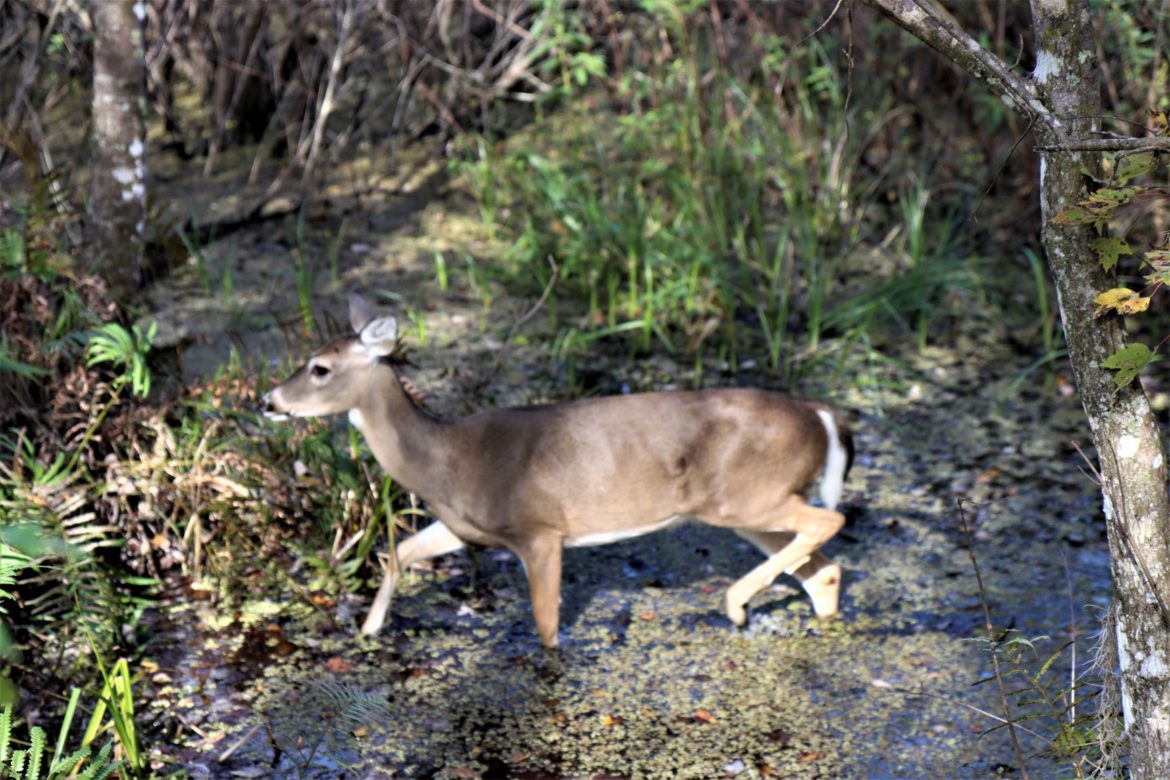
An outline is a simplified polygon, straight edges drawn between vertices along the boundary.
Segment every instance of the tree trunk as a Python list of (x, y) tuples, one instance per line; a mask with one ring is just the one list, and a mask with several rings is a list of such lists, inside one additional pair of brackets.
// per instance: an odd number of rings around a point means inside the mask
[[(1081, 168), (1096, 169), (1095, 155), (1078, 152), (1043, 152), (1041, 172), (1042, 238), (1061, 301), (1061, 312), (1073, 370), (1097, 448), (1110, 546), (1117, 616), (1117, 644), (1125, 730), (1129, 738), (1130, 767), (1136, 778), (1170, 778), (1170, 619), (1165, 592), (1170, 579), (1170, 503), (1167, 496), (1167, 471), (1160, 433), (1144, 392), (1136, 381), (1119, 390), (1100, 363), (1125, 343), (1117, 316), (1094, 321), (1095, 295), (1114, 286), (1089, 245), (1092, 236), (1088, 227), (1056, 224), (1052, 217), (1087, 196)], [(1097, 59), (1080, 55), (1096, 51), (1086, 3), (1032, 2), (1038, 48), (1035, 78), (1056, 115), (1068, 119), (1050, 133), (1055, 143), (1090, 137), (1095, 121), (1101, 113)]]
[[(1043, 150), (1041, 160), (1042, 240), (1057, 292), (1071, 365), (1097, 450), (1111, 556), (1117, 618), (1117, 641), (1125, 731), (1129, 740), (1130, 771), (1139, 779), (1170, 778), (1170, 619), (1166, 595), (1170, 578), (1170, 504), (1164, 443), (1146, 397), (1137, 380), (1118, 390), (1102, 362), (1125, 344), (1117, 316), (1095, 319), (1095, 296), (1113, 285), (1089, 243), (1092, 237), (1089, 226), (1056, 224), (1053, 217), (1086, 197), (1088, 181), (1081, 171), (1098, 168), (1098, 153)], [(932, 0), (865, 0), (978, 79), (1008, 104), (1033, 119), (1037, 135), (1046, 147), (1088, 138), (1101, 111), (1099, 72), (1087, 0), (1031, 0), (1037, 43), (1036, 67), (1031, 80), (1021, 77), (974, 41)]]
[(92, 4), (94, 43), (92, 177), (87, 230), (91, 269), (101, 273), (117, 297), (136, 290), (142, 281), (146, 202), (145, 63), (143, 35), (146, 6), (142, 0), (104, 0)]

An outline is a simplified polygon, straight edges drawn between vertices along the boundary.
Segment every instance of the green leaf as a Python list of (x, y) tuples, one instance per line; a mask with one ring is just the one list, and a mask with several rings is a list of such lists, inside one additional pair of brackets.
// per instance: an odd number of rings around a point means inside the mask
[(1078, 202), (1076, 206), (1062, 211), (1055, 215), (1054, 220), (1057, 224), (1093, 224), (1100, 232), (1108, 222), (1114, 211), (1132, 201), (1143, 188), (1139, 187), (1124, 187), (1122, 188), (1103, 188), (1094, 192), (1087, 198)]
[(1144, 264), (1152, 268), (1151, 273), (1144, 276), (1151, 285), (1170, 285), (1170, 250), (1162, 250), (1153, 250), (1146, 252)]
[(1152, 153), (1125, 155), (1117, 162), (1116, 173), (1117, 184), (1124, 184), (1133, 179), (1148, 173), (1155, 167), (1155, 160)]
[(1091, 206), (1096, 205), (1107, 206), (1114, 208), (1131, 202), (1142, 187), (1123, 187), (1121, 188), (1103, 188), (1092, 193), (1088, 199), (1080, 204)]
[(30, 747), (28, 752), (29, 760), (27, 772), (27, 777), (39, 780), (47, 738), (44, 729), (38, 726), (35, 726), (30, 729)]
[(1097, 254), (1104, 270), (1108, 271), (1115, 266), (1120, 256), (1131, 254), (1132, 250), (1126, 241), (1124, 237), (1111, 236), (1094, 238), (1089, 244)]
[(1138, 374), (1154, 357), (1154, 353), (1142, 343), (1135, 343), (1125, 347), (1109, 357), (1102, 363), (1102, 367), (1117, 371), (1114, 381), (1118, 388), (1123, 387), (1133, 381)]
[(12, 722), (12, 704), (7, 704), (0, 712), (0, 765), (7, 763), (9, 758), (13, 723)]
[(1072, 225), (1089, 223), (1095, 221), (1095, 217), (1086, 210), (1081, 208), (1073, 207), (1060, 212), (1054, 216), (1053, 221), (1058, 224)]

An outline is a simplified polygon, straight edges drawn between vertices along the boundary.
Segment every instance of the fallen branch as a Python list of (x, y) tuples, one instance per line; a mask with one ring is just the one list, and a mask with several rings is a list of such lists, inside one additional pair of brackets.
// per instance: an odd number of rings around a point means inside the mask
[(1170, 137), (1117, 137), (1113, 138), (1073, 139), (1069, 141), (1052, 144), (1048, 144), (1037, 147), (1038, 151), (1045, 152), (1059, 151), (1072, 152), (1096, 152), (1119, 151), (1139, 152), (1146, 151), (1170, 151)]

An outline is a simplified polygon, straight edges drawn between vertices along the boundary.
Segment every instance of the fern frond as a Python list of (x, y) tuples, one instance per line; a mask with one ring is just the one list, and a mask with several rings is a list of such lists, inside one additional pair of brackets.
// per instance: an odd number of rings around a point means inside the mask
[(362, 727), (368, 727), (384, 721), (389, 716), (389, 708), (384, 696), (366, 691), (340, 681), (328, 679), (310, 681), (309, 699), (322, 703), (322, 712), (336, 712), (334, 718), (347, 732)]
[[(28, 749), (9, 752), (13, 728), (13, 713), (11, 705), (6, 705), (0, 712), (0, 777), (27, 780), (40, 780), (47, 748), (47, 738), (45, 730), (35, 726), (30, 729), (30, 745)], [(120, 760), (111, 762), (110, 757), (113, 747), (113, 741), (106, 743), (85, 769), (78, 774), (78, 767), (91, 756), (91, 748), (83, 747), (61, 759), (51, 760), (45, 780), (104, 780), (114, 771), (120, 769), (125, 762)]]
[(99, 648), (105, 648), (114, 640), (121, 612), (121, 606), (113, 581), (113, 576), (92, 559), (86, 559), (81, 562), (63, 567), (53, 567), (25, 581), (33, 590), (44, 589), (37, 595), (26, 599), (25, 603), (31, 616), (37, 619), (60, 624), (62, 638), (70, 634), (77, 635), (75, 629), (81, 628), (88, 629), (99, 643)]
[(28, 751), (29, 761), (27, 776), (28, 780), (39, 780), (42, 762), (46, 746), (47, 739), (45, 731), (40, 726), (34, 726), (30, 731), (30, 747)]
[(2, 766), (8, 761), (11, 744), (11, 740), (13, 727), (12, 716), (12, 705), (10, 704), (4, 707), (0, 714), (0, 766)]
[(27, 439), (13, 448), (9, 464), (0, 463), (0, 508), (9, 516), (33, 522), (0, 528), (0, 539), (29, 557), (23, 561), (0, 548), (0, 597), (11, 597), (19, 591), (28, 617), (62, 626), (57, 638), (67, 637), (77, 626), (89, 631), (103, 648), (114, 640), (122, 612), (116, 585), (118, 575), (103, 564), (99, 551), (125, 543), (118, 527), (100, 523), (90, 507), (94, 502), (94, 487), (85, 482), (82, 470), (72, 468), (62, 453), (50, 461), (40, 456)]
[(107, 742), (102, 748), (87, 769), (78, 776), (77, 780), (105, 780), (113, 771), (119, 770), (125, 763), (122, 759), (109, 763), (110, 756), (113, 746), (113, 742)]
[(51, 764), (49, 771), (49, 778), (64, 777), (70, 774), (84, 761), (89, 758), (91, 751), (89, 747), (83, 747), (72, 753), (59, 759)]
[(22, 750), (18, 750), (13, 752), (11, 756), (10, 772), (13, 776), (18, 777), (24, 772), (28, 756), (26, 751)]

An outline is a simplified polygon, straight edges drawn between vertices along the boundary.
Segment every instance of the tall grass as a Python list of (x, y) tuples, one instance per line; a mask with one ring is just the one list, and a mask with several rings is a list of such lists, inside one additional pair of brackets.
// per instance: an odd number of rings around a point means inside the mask
[[(786, 371), (815, 352), (830, 323), (837, 279), (865, 234), (877, 187), (872, 180), (859, 184), (862, 156), (875, 136), (870, 128), (888, 113), (886, 104), (868, 92), (847, 101), (839, 64), (816, 40), (787, 53), (776, 43), (755, 71), (738, 75), (721, 66), (706, 32), (671, 26), (681, 55), (666, 63), (628, 72), (612, 94), (589, 93), (532, 128), (531, 135), (497, 147), (479, 138), (472, 156), (459, 165), (470, 174), (489, 233), (503, 232), (515, 237), (504, 259), (509, 275), (539, 288), (548, 282), (548, 257), (554, 257), (561, 273), (557, 296), (583, 302), (583, 321), (563, 322), (554, 297), (547, 309), (566, 349), (590, 342), (585, 333), (623, 338), (634, 352), (656, 347), (721, 360), (734, 369), (742, 357), (750, 355), (774, 371)], [(596, 110), (602, 99), (621, 107), (613, 111)]]

